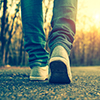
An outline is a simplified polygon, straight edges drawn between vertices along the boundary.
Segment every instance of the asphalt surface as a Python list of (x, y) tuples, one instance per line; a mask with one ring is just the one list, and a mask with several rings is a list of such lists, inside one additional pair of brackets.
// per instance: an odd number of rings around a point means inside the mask
[(15, 69), (17, 68), (4, 69), (0, 69), (0, 100), (100, 100), (100, 67), (72, 67), (73, 82), (70, 84), (52, 84), (47, 81), (49, 80), (43, 81), (30, 81), (29, 78), (30, 69), (29, 68), (25, 69), (27, 68), (19, 69), (21, 68)]

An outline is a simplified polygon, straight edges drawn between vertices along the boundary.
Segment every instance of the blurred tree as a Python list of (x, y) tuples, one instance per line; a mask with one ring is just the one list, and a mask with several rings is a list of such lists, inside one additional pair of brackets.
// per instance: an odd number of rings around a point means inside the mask
[[(20, 2), (17, 4), (15, 5), (17, 6), (15, 10), (14, 17), (13, 16), (10, 24), (10, 26), (7, 31), (8, 33), (9, 38), (8, 38), (6, 43), (6, 47), (5, 52), (6, 50), (5, 54), (5, 58), (4, 56), (5, 60), (5, 64), (7, 64), (7, 58), (9, 50), (9, 47), (11, 43), (11, 39), (12, 37), (16, 32), (19, 26), (18, 21), (14, 21), (19, 18), (18, 17), (17, 15), (19, 11), (20, 3)], [(7, 23), (8, 25), (9, 27), (9, 23)], [(14, 25), (15, 23), (15, 27)]]
[[(12, 36), (16, 33), (16, 31), (19, 26), (17, 23), (16, 21), (16, 25), (14, 29), (15, 20), (17, 16), (18, 11), (19, 13), (20, 1), (17, 5), (17, 7), (16, 7), (14, 16), (10, 18), (12, 19), (10, 21), (9, 23), (10, 13), (9, 15), (10, 12), (6, 10), (8, 10), (7, 3), (8, 3), (7, 0), (4, 0), (3, 5), (3, 14), (1, 20), (1, 34), (0, 38), (1, 42), (1, 48), (0, 55), (1, 53), (0, 57), (1, 61), (0, 63), (4, 65), (5, 64), (7, 63), (7, 57), (9, 50), (9, 45), (11, 44), (11, 40)], [(13, 0), (12, 1), (12, 3), (9, 5), (12, 6), (13, 1)]]
[[(100, 59), (99, 55), (100, 57), (99, 49), (100, 51), (99, 47), (100, 49), (100, 39), (98, 38), (100, 35), (100, 30), (98, 31), (96, 31), (100, 28), (96, 28), (96, 25), (95, 25), (93, 17), (85, 15), (87, 14), (82, 12), (84, 12), (88, 10), (86, 6), (84, 5), (84, 1), (82, 2), (83, 1), (79, 1), (80, 3), (78, 4), (80, 4), (78, 9), (77, 20), (77, 31), (75, 36), (75, 40), (73, 44), (73, 48), (72, 48), (70, 56), (71, 60), (71, 64), (73, 67), (73, 65), (77, 66), (78, 64), (78, 66), (82, 65), (80, 66), (85, 65), (94, 65), (99, 64), (100, 66), (100, 60), (98, 59)], [(84, 11), (83, 9), (84, 7)]]
[(1, 18), (1, 26), (0, 39), (0, 46), (1, 44), (0, 51), (0, 64), (3, 65), (3, 59), (4, 49), (6, 41), (5, 34), (5, 28), (6, 16), (7, 4), (7, 0), (4, 0), (3, 3), (3, 14)]
[(43, 0), (43, 6), (44, 10), (43, 8), (44, 16), (44, 30), (46, 37), (46, 42), (47, 40), (46, 44), (46, 48), (49, 52), (48, 41), (48, 35), (52, 28), (50, 23), (51, 21), (52, 16), (53, 2), (55, 0)]

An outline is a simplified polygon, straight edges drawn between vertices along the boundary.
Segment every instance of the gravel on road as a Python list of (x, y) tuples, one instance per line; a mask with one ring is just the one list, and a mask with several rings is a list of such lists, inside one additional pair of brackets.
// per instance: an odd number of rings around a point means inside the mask
[(72, 67), (73, 82), (70, 84), (52, 84), (47, 81), (49, 80), (41, 81), (31, 81), (29, 80), (30, 68), (6, 68), (8, 69), (2, 68), (0, 70), (0, 100), (100, 100), (100, 67), (95, 67), (95, 66), (93, 67)]

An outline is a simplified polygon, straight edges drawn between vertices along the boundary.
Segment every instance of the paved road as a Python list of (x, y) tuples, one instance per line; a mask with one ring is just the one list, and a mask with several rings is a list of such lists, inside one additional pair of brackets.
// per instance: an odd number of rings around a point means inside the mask
[(73, 81), (71, 84), (51, 84), (47, 81), (49, 80), (43, 81), (30, 81), (28, 77), (29, 77), (30, 69), (0, 69), (0, 100), (100, 100), (100, 67), (81, 67), (75, 68), (77, 67), (72, 67)]

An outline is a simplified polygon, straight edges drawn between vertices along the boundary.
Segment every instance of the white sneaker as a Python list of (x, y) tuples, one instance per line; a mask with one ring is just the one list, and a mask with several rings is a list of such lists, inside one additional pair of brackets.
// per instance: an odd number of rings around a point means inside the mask
[(44, 80), (48, 79), (48, 66), (44, 66), (46, 67), (33, 67), (31, 70), (30, 76), (30, 80)]
[(62, 46), (59, 46), (55, 47), (52, 53), (49, 63), (49, 67), (51, 71), (51, 73), (49, 75), (49, 82), (52, 83), (68, 83), (69, 84), (72, 80), (72, 78), (70, 66), (68, 53), (66, 51)]

